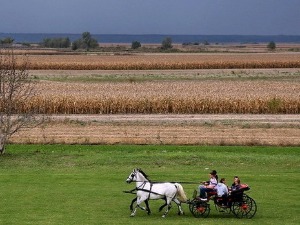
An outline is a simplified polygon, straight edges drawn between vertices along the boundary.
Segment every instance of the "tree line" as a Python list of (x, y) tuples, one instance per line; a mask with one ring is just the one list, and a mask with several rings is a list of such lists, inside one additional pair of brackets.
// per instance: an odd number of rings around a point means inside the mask
[[(83, 32), (80, 38), (72, 42), (70, 41), (69, 37), (50, 38), (46, 38), (39, 44), (43, 47), (50, 48), (70, 48), (73, 50), (84, 49), (88, 51), (91, 49), (95, 49), (99, 46), (98, 41), (94, 38), (92, 36), (89, 32)], [(160, 49), (165, 50), (172, 49), (173, 47), (172, 42), (172, 38), (171, 37), (167, 37), (162, 40)], [(8, 46), (13, 44), (14, 40), (10, 37), (5, 37), (7, 38), (0, 39), (0, 45), (4, 46)], [(137, 41), (132, 41), (131, 45), (131, 49), (137, 49), (141, 47), (142, 46), (140, 42), (136, 40)], [(267, 48), (270, 50), (275, 50), (276, 48), (276, 42), (272, 41), (268, 43)], [(205, 45), (209, 45), (208, 41), (203, 42)], [(186, 45), (190, 43), (188, 43), (183, 43), (183, 45)], [(24, 43), (22, 44), (25, 45)]]
[[(70, 48), (73, 50), (84, 49), (88, 51), (91, 49), (95, 49), (95, 48), (99, 47), (98, 42), (95, 38), (94, 39), (90, 33), (91, 32), (83, 32), (80, 38), (72, 42), (71, 41), (69, 37), (47, 38), (43, 39), (41, 43), (40, 42), (40, 46), (47, 48)], [(173, 47), (172, 44), (172, 40), (170, 37), (166, 37), (162, 42), (161, 47), (161, 49), (169, 49)], [(7, 37), (8, 38), (0, 39), (0, 45), (12, 45), (14, 41), (14, 39)], [(141, 47), (141, 43), (138, 41), (134, 41), (130, 44), (132, 49), (137, 49)]]
[(94, 38), (92, 36), (89, 32), (83, 32), (80, 38), (72, 42), (70, 41), (69, 37), (61, 38), (46, 38), (42, 41), (41, 45), (44, 47), (51, 48), (72, 48), (72, 50), (82, 49), (86, 49), (88, 51), (91, 49), (97, 48), (98, 46), (98, 41)]

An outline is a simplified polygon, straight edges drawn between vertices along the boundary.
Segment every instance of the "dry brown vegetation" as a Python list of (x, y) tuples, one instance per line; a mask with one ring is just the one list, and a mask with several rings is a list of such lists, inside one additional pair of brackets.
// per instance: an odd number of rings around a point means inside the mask
[(239, 115), (235, 114), (225, 115), (210, 115), (204, 115), (63, 115), (51, 117), (51, 122), (43, 126), (24, 130), (13, 137), (12, 141), (20, 143), (43, 143), (90, 144), (148, 144), (197, 145), (267, 145), (300, 146), (299, 130), (300, 126), (300, 117), (296, 115)]
[(29, 69), (38, 70), (151, 70), (202, 69), (231, 69), (236, 68), (240, 69), (255, 68), (300, 68), (300, 53), (247, 53), (237, 53), (233, 54), (229, 53), (223, 53), (187, 54), (182, 53), (178, 54), (138, 54), (116, 55), (104, 55), (94, 53), (96, 54), (78, 55), (42, 55), (31, 54), (27, 56), (31, 64)]
[[(293, 82), (295, 78), (299, 81), (299, 71), (286, 79), (282, 77), (282, 73), (266, 80), (261, 75), (257, 80), (249, 74), (237, 73), (231, 68), (238, 68), (242, 71), (246, 68), (300, 68), (300, 53), (224, 53), (188, 54), (184, 53), (176, 54), (132, 54), (124, 55), (88, 54), (50, 54), (43, 54), (37, 50), (28, 55), (29, 69), (36, 70), (42, 69), (51, 73), (52, 69), (63, 70), (92, 71), (96, 69), (103, 71), (124, 71), (128, 70), (135, 71), (153, 70), (158, 71), (176, 71), (212, 69), (232, 69), (231, 73), (233, 80), (223, 80), (224, 76), (204, 78), (192, 72), (193, 76), (177, 75), (169, 80), (168, 74), (161, 78), (148, 79), (149, 75), (135, 76), (133, 71), (133, 76), (128, 78), (127, 82), (121, 78), (114, 80), (109, 80), (112, 76), (108, 74), (106, 82), (97, 82), (99, 77), (95, 76), (90, 82), (85, 82), (88, 78), (83, 75), (74, 82), (68, 79), (57, 82), (50, 80), (40, 82), (39, 87), (41, 95), (15, 106), (16, 112), (23, 112), (35, 109), (36, 113), (47, 114), (126, 114), (136, 113), (149, 114), (169, 113), (173, 114), (224, 113), (273, 113), (296, 114), (300, 112), (300, 82)], [(36, 79), (45, 79), (36, 75)]]
[(269, 113), (298, 114), (300, 111), (300, 83), (293, 80), (282, 81), (270, 80), (218, 80), (164, 81), (124, 82), (100, 82), (96, 83), (82, 82), (62, 82), (46, 81), (40, 82), (38, 86), (40, 95), (20, 105), (16, 106), (16, 109), (23, 112), (34, 109), (37, 113), (46, 114), (197, 114), (214, 113), (212, 114), (235, 113), (244, 113), (264, 114)]
[[(38, 82), (39, 96), (16, 107), (16, 110), (23, 111), (33, 107), (37, 113), (76, 115), (73, 119), (59, 120), (55, 119), (41, 127), (25, 130), (13, 137), (12, 142), (32, 143), (125, 144), (177, 144), (248, 145), (299, 145), (300, 79), (300, 53), (282, 53), (236, 54), (230, 53), (182, 54), (139, 54), (117, 55), (97, 54), (91, 55), (76, 54), (72, 55), (64, 54), (42, 54), (37, 52), (28, 56), (31, 63), (32, 75)], [(111, 116), (113, 113), (117, 116), (124, 115), (131, 115), (134, 119), (137, 114), (146, 116), (153, 115), (165, 115), (169, 118), (175, 115), (186, 115), (186, 118), (181, 118), (175, 121), (166, 119), (154, 122), (137, 121), (131, 122), (127, 119), (120, 121), (103, 120), (103, 116)], [(251, 116), (247, 113), (256, 114), (273, 114), (274, 122), (270, 123), (268, 119), (258, 122), (240, 121), (240, 118), (218, 120), (210, 119), (212, 114), (227, 115), (231, 118), (241, 114)], [(288, 124), (284, 122), (277, 125), (276, 114), (292, 114), (296, 116)], [(205, 115), (210, 114), (207, 119), (199, 123), (190, 122), (190, 118), (198, 114)], [(292, 72), (288, 69), (277, 69), (287, 67), (294, 68)], [(260, 70), (243, 68), (264, 68)], [(92, 114), (98, 118), (93, 119)]]

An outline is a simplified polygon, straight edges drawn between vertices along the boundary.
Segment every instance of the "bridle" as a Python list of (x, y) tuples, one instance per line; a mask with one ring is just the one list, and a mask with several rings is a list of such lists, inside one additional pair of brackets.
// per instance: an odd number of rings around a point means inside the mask
[(134, 177), (138, 176), (137, 175), (138, 170), (134, 169), (133, 171), (129, 176), (126, 181), (127, 183), (136, 182), (142, 182), (141, 186), (145, 185), (147, 183), (153, 183), (151, 182), (150, 181), (146, 179), (147, 180), (140, 180), (142, 181), (136, 180), (134, 182)]
[(136, 178), (137, 172), (135, 169), (129, 176), (126, 181), (127, 183), (131, 183), (133, 180), (135, 176)]

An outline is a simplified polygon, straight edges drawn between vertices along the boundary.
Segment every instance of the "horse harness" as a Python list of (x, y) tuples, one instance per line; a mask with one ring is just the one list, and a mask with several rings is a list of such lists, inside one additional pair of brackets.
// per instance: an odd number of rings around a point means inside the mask
[[(140, 186), (133, 189), (129, 191), (123, 191), (126, 193), (137, 194), (133, 192), (136, 191), (141, 191), (148, 192), (149, 194), (147, 199), (150, 199), (150, 194), (154, 194), (158, 195), (165, 196), (165, 195), (152, 191), (153, 184), (152, 182), (144, 181)], [(147, 182), (148, 183), (150, 184), (150, 190), (144, 189), (144, 188)], [(176, 189), (178, 188), (174, 183), (174, 185)]]

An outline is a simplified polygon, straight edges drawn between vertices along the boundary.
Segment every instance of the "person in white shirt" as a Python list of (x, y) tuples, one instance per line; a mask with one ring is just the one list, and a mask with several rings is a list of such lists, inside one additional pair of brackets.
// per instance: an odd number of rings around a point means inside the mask
[(220, 182), (216, 185), (217, 193), (218, 197), (227, 197), (228, 193), (228, 188), (226, 184), (225, 185), (226, 181), (225, 178), (221, 178)]
[(228, 187), (227, 187), (225, 178), (221, 178), (220, 182), (216, 185), (217, 195), (219, 199), (218, 200), (219, 203), (223, 205), (221, 206), (227, 206), (227, 202), (228, 192), (229, 194), (228, 189)]
[(217, 172), (216, 170), (212, 170), (209, 175), (210, 175), (210, 180), (206, 182), (202, 182), (205, 183), (199, 186), (200, 197), (201, 199), (206, 200), (206, 193), (209, 192), (214, 191), (215, 188), (218, 183), (218, 177)]

